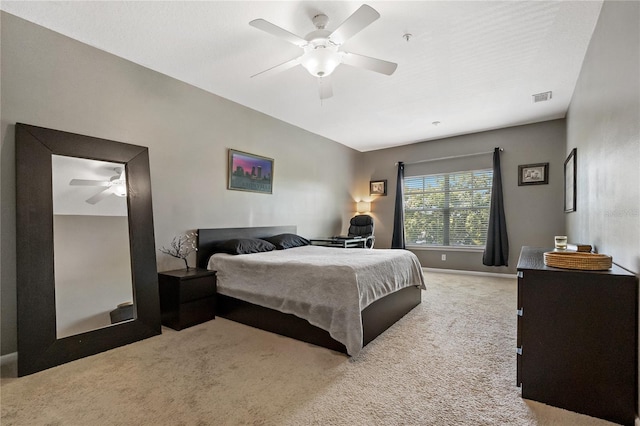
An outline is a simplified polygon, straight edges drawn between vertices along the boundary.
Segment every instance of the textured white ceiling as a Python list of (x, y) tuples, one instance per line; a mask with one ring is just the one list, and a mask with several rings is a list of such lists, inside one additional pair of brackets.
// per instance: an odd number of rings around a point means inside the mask
[[(291, 59), (300, 48), (247, 25), (250, 20), (262, 18), (303, 37), (314, 29), (311, 18), (318, 13), (325, 13), (331, 19), (326, 29), (333, 30), (360, 6), (363, 2), (239, 1), (213, 2), (101, 1), (23, 2), (2, 1), (3, 10), (68, 36), (358, 150), (365, 151), (462, 134), (565, 117), (588, 44), (602, 5), (601, 1), (373, 1), (366, 2), (382, 15), (379, 19), (344, 44), (345, 50), (398, 63), (398, 70), (390, 77), (341, 64), (332, 75), (334, 97), (320, 103), (316, 79), (299, 66), (272, 76), (250, 79), (251, 75)], [(533, 104), (531, 94), (553, 90), (552, 101)], [(402, 37), (406, 32), (413, 35), (408, 42)]]

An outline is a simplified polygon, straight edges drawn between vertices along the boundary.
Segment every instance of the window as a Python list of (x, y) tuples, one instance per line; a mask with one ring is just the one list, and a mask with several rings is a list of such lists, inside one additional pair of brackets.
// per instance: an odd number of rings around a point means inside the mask
[(444, 246), (483, 247), (486, 243), (486, 238), (489, 216), (493, 170), (469, 171), (432, 175), (404, 177), (405, 238), (407, 246)]

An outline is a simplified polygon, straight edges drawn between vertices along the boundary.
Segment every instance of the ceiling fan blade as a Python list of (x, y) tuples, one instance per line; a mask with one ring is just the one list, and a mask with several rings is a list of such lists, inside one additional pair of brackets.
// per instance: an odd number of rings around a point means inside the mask
[(300, 55), (300, 56), (265, 70), (251, 76), (251, 78), (258, 76), (262, 76), (263, 77), (269, 75), (275, 74), (286, 70), (291, 68), (299, 64), (299, 58), (304, 55)]
[(357, 67), (366, 69), (387, 75), (393, 74), (397, 67), (397, 64), (379, 59), (369, 57), (357, 54), (345, 52), (342, 63)]
[(249, 22), (249, 26), (250, 25), (256, 28), (264, 31), (270, 34), (285, 40), (291, 43), (300, 47), (304, 47), (308, 42), (304, 39), (282, 28), (263, 19), (256, 19)]
[(358, 9), (337, 28), (329, 37), (330, 40), (338, 45), (342, 45), (349, 39), (376, 20), (380, 17), (380, 14), (374, 9), (367, 5), (363, 5)]
[(72, 179), (69, 183), (69, 185), (74, 186), (96, 186), (105, 187), (109, 186), (109, 182), (105, 181), (96, 180), (74, 179)]
[(109, 187), (98, 193), (86, 200), (87, 203), (94, 205), (114, 193), (114, 189), (113, 187)]
[(319, 91), (320, 99), (322, 100), (330, 98), (333, 96), (332, 83), (330, 77), (331, 76), (328, 76), (324, 77), (318, 78), (319, 86)]

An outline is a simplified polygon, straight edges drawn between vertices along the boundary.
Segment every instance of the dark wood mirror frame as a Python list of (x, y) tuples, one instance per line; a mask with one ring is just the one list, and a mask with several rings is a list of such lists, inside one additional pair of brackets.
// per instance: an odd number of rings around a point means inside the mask
[[(154, 235), (148, 149), (144, 147), (39, 127), (18, 123), (16, 127), (16, 188), (18, 347), (18, 375), (22, 376), (156, 335), (161, 334), (161, 324)], [(53, 228), (52, 171), (52, 154), (121, 163), (125, 165), (127, 177), (127, 199), (133, 292), (137, 315), (133, 320), (57, 340), (56, 321)]]

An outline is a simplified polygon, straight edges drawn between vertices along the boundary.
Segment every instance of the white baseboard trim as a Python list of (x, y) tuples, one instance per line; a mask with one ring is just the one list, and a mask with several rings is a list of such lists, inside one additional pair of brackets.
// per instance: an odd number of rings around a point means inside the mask
[[(433, 268), (423, 267), (423, 272), (428, 272), (447, 273), (452, 274), (471, 275), (493, 277), (515, 279), (517, 276), (514, 274), (509, 274), (486, 272), (479, 271), (457, 270), (447, 269)], [(639, 424), (635, 426), (640, 426)]]
[(18, 353), (16, 352), (12, 352), (14, 353), (11, 353), (0, 356), (0, 366), (3, 366), (17, 362), (18, 357)]

